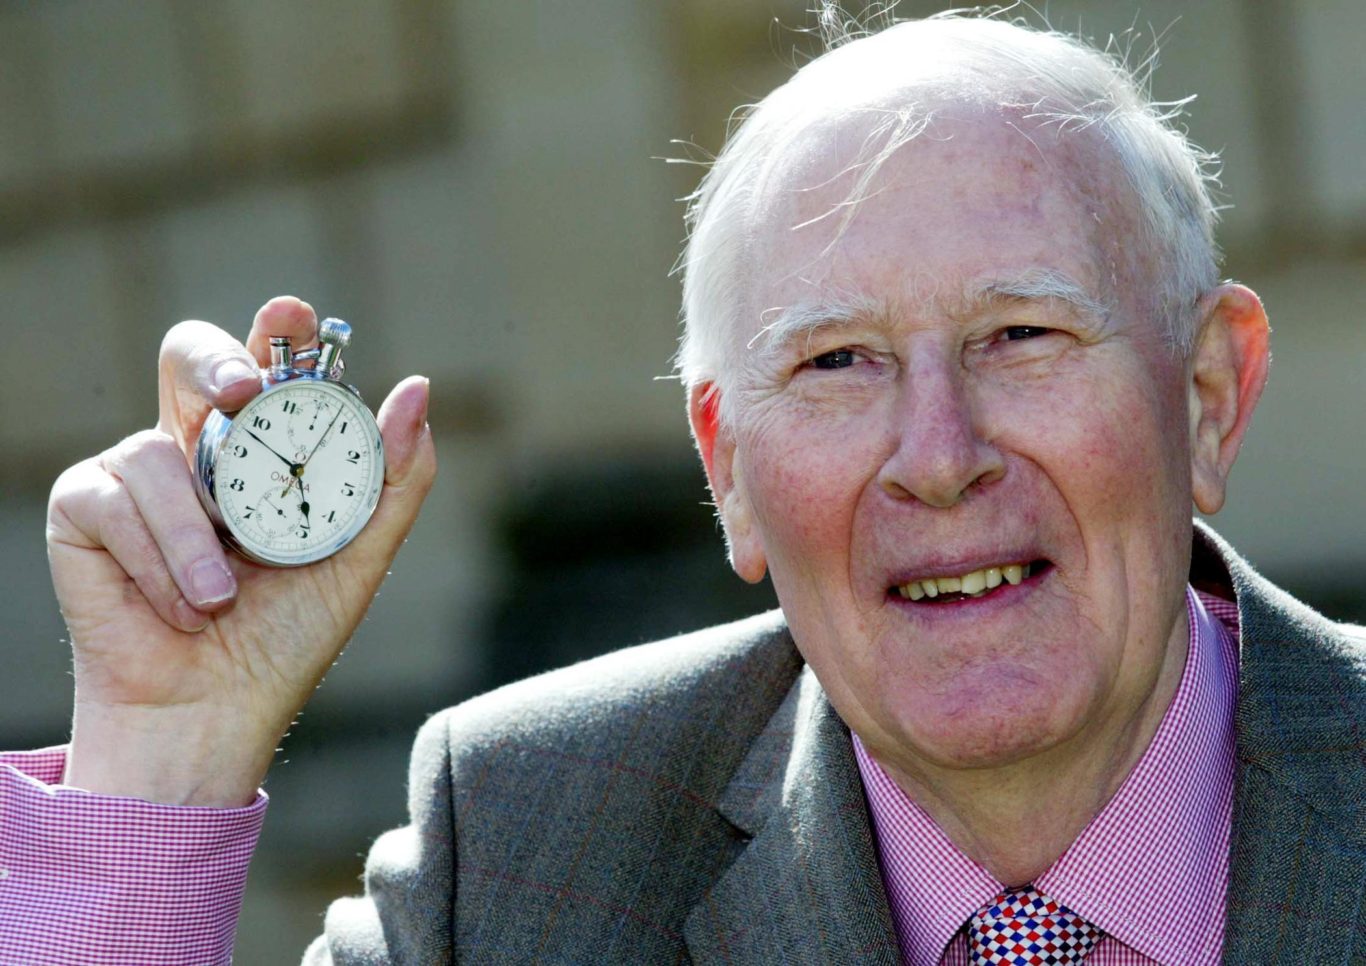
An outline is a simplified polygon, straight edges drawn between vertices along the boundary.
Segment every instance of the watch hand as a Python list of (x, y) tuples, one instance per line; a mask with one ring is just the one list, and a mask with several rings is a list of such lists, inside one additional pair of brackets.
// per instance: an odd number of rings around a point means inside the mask
[(267, 443), (258, 436), (250, 428), (244, 431), (278, 458), (290, 466), (292, 473), (297, 465), (283, 456), (276, 451)]
[(300, 475), (291, 479), (289, 486), (293, 488), (297, 482), (297, 491), (300, 498), (299, 509), (304, 519), (305, 526), (308, 526), (308, 517), (310, 508)]
[(335, 424), (342, 411), (340, 405), (337, 411), (322, 434), (300, 466), (297, 475), (301, 476), (305, 469), (308, 463), (326, 438)]

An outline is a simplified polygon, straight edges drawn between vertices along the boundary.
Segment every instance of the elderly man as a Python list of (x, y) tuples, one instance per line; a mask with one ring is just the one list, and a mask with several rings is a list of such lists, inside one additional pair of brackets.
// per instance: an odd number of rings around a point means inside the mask
[[(1201, 159), (1112, 61), (1073, 41), (999, 21), (949, 18), (903, 24), (832, 50), (763, 101), (736, 132), (695, 196), (686, 262), (683, 373), (693, 428), (738, 575), (774, 582), (782, 612), (615, 655), (499, 691), (432, 718), (417, 742), (410, 790), (413, 825), (381, 837), (369, 860), (366, 897), (335, 904), (309, 961), (344, 963), (474, 961), (1049, 963), (1339, 962), (1362, 959), (1362, 642), (1267, 584), (1189, 513), (1215, 513), (1266, 376), (1268, 324), (1255, 295), (1219, 280)], [(150, 902), (110, 891), (134, 962), (169, 948), (223, 956), (234, 916), (240, 879), (261, 807), (255, 793), (279, 737), (361, 614), (340, 598), (300, 622), (304, 587), (375, 588), (432, 478), (423, 383), (401, 384), (380, 412), (391, 466), (379, 513), (361, 540), (317, 572), (271, 571), (222, 557), (191, 493), (183, 455), (209, 405), (241, 406), (269, 334), (311, 340), (316, 322), (308, 306), (282, 298), (261, 310), (245, 348), (203, 323), (175, 328), (164, 345), (161, 425), (68, 472), (53, 493), (53, 574), (76, 647), (77, 717), (69, 755), (30, 761), (5, 833), (40, 820), (97, 839), (102, 808), (148, 841), (115, 840), (119, 869), (69, 873), (133, 883)], [(83, 953), (39, 956), (33, 930), (4, 924), (0, 935), (19, 960), (79, 961)], [(61, 936), (118, 947), (85, 908)], [(284, 612), (312, 636), (280, 640)], [(69, 788), (39, 798), (31, 786), (61, 778)], [(43, 895), (20, 880), (10, 905)]]

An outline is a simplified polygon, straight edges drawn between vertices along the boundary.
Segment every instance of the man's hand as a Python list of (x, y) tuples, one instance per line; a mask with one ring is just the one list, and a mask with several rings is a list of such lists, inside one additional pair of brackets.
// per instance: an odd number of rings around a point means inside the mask
[(375, 513), (356, 541), (330, 559), (299, 569), (264, 568), (224, 551), (194, 491), (188, 457), (211, 406), (235, 412), (261, 390), (257, 369), (268, 364), (270, 336), (290, 336), (297, 350), (316, 344), (317, 316), (298, 299), (276, 298), (259, 310), (245, 346), (207, 322), (184, 322), (169, 331), (160, 349), (159, 425), (129, 437), (102, 454), (68, 469), (55, 484), (49, 505), (48, 542), (54, 585), (71, 636), (76, 678), (75, 722), (65, 782), (89, 790), (181, 804), (232, 806), (251, 802), (282, 735), (357, 626), (412, 525), (435, 474), (435, 456), (427, 420), (427, 381), (413, 376), (396, 386), (377, 414), (386, 453), (385, 485)]

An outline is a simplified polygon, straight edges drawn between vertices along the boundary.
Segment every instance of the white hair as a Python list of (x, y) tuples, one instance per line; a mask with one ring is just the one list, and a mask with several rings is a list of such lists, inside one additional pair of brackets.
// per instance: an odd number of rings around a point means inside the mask
[[(934, 110), (953, 103), (1012, 110), (1036, 125), (1052, 125), (1062, 132), (1089, 130), (1112, 152), (1136, 198), (1143, 266), (1152, 273), (1151, 306), (1171, 345), (1185, 353), (1193, 340), (1195, 302), (1217, 283), (1219, 253), (1212, 234), (1218, 211), (1211, 198), (1213, 156), (1198, 150), (1175, 125), (1185, 101), (1158, 105), (1147, 97), (1145, 83), (1114, 54), (1104, 53), (1075, 38), (995, 16), (964, 16), (962, 11), (895, 24), (873, 33), (835, 20), (839, 8), (827, 3), (821, 10), (828, 49), (746, 114), (688, 201), (689, 236), (682, 257), (684, 330), (676, 365), (686, 387), (707, 383), (725, 389), (744, 354), (740, 334), (753, 328), (746, 288), (755, 256), (751, 239), (753, 215), (768, 169), (814, 121), (848, 114), (858, 103), (871, 104), (875, 121), (858, 158), (849, 167), (855, 185), (847, 201), (829, 214), (849, 223), (883, 161), (930, 125)], [(722, 392), (722, 419), (730, 418), (727, 394)], [(884, 97), (883, 93), (898, 98), (890, 110)]]

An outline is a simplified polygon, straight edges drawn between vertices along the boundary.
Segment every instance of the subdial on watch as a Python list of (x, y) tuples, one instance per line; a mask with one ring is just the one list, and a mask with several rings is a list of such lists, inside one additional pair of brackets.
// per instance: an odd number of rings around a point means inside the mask
[(290, 415), (287, 425), (287, 434), (296, 453), (306, 453), (312, 450), (336, 413), (335, 402), (321, 393), (314, 393), (298, 402), (296, 411)]
[(297, 492), (297, 482), (286, 491), (282, 484), (274, 484), (261, 493), (253, 504), (245, 507), (247, 526), (254, 525), (266, 539), (282, 536), (299, 525), (301, 517), (299, 509), (300, 497)]

